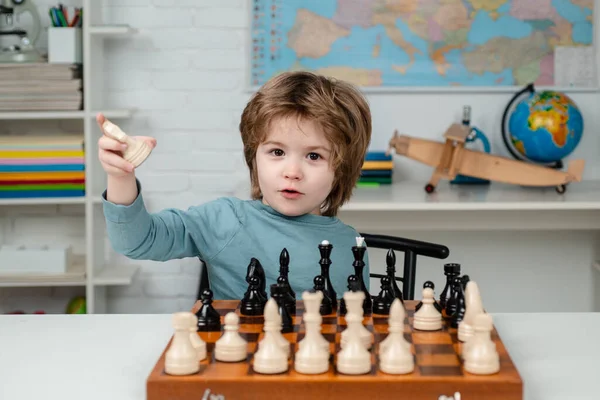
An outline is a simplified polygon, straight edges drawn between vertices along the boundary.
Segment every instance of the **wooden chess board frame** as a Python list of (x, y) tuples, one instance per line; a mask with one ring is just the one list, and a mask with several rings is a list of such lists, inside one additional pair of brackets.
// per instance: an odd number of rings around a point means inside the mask
[[(415, 369), (412, 373), (401, 375), (389, 375), (378, 370), (378, 355), (379, 343), (387, 336), (388, 315), (365, 315), (364, 324), (374, 335), (374, 344), (371, 349), (372, 359), (372, 371), (364, 375), (345, 375), (337, 372), (335, 366), (335, 355), (339, 350), (341, 333), (346, 327), (344, 317), (334, 314), (323, 316), (322, 334), (330, 343), (331, 358), (329, 371), (319, 375), (304, 375), (294, 371), (293, 362), (298, 343), (304, 336), (304, 326), (301, 322), (303, 310), (303, 302), (298, 300), (293, 332), (283, 334), (292, 347), (288, 371), (278, 375), (266, 375), (253, 372), (251, 359), (262, 336), (263, 317), (242, 316), (239, 312), (239, 301), (235, 300), (213, 301), (213, 306), (220, 313), (222, 322), (225, 314), (234, 310), (240, 317), (240, 333), (248, 342), (248, 356), (245, 362), (230, 363), (215, 361), (213, 351), (215, 342), (223, 332), (197, 332), (207, 344), (207, 358), (200, 362), (200, 371), (194, 375), (182, 376), (172, 376), (164, 372), (165, 354), (170, 344), (170, 340), (147, 379), (147, 400), (265, 399), (294, 399), (317, 398), (346, 400), (352, 398), (386, 398), (420, 400), (436, 400), (441, 396), (451, 396), (458, 392), (463, 399), (523, 400), (523, 381), (494, 326), (491, 339), (495, 342), (500, 358), (500, 372), (492, 375), (474, 375), (464, 371), (460, 357), (462, 344), (457, 338), (457, 330), (445, 324), (441, 331), (417, 331), (412, 328), (412, 317), (418, 301), (406, 301), (405, 337), (410, 342), (415, 361)], [(191, 311), (196, 312), (202, 304), (198, 301)]]

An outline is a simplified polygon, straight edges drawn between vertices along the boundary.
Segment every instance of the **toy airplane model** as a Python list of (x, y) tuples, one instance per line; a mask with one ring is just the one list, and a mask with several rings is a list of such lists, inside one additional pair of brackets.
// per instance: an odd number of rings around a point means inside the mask
[(470, 133), (470, 127), (457, 123), (450, 126), (444, 135), (445, 143), (401, 135), (396, 130), (389, 144), (388, 155), (393, 150), (397, 153), (435, 168), (431, 178), (425, 188), (426, 193), (433, 193), (440, 179), (454, 179), (458, 174), (466, 176), (500, 182), (525, 186), (556, 187), (557, 193), (565, 193), (567, 183), (575, 181), (581, 182), (584, 165), (584, 160), (573, 160), (568, 163), (568, 168), (566, 172), (551, 168), (465, 148), (465, 143)]

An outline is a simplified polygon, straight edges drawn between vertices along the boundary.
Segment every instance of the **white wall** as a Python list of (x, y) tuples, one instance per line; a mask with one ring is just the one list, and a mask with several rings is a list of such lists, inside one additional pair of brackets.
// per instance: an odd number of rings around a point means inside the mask
[[(249, 95), (244, 89), (247, 10), (245, 0), (175, 0), (111, 0), (105, 11), (108, 22), (130, 24), (140, 29), (140, 34), (130, 39), (118, 39), (107, 44), (108, 63), (105, 75), (109, 91), (108, 106), (135, 106), (140, 110), (132, 120), (122, 124), (130, 132), (157, 137), (158, 147), (139, 173), (148, 207), (153, 211), (169, 206), (184, 207), (221, 196), (241, 193), (247, 179), (237, 127), (241, 111)], [(499, 234), (414, 232), (398, 231), (401, 235), (447, 244), (460, 258), (472, 277), (477, 275), (487, 307), (493, 311), (589, 310), (593, 295), (590, 262), (593, 257), (589, 250), (597, 240), (595, 236), (576, 232), (572, 234), (522, 232), (505, 237)], [(502, 112), (512, 94), (389, 94), (367, 94), (372, 107), (374, 126), (373, 149), (383, 149), (395, 129), (413, 135), (438, 139), (450, 122), (459, 121), (463, 105), (470, 104), (473, 110), (473, 123), (485, 131), (492, 142), (493, 151), (507, 156), (500, 137), (500, 120)], [(163, 263), (145, 262), (132, 286), (110, 289), (109, 312), (169, 312), (188, 307), (196, 292), (198, 265), (195, 259)], [(598, 158), (600, 119), (598, 111), (600, 95), (575, 93), (573, 97), (585, 115), (586, 133), (574, 157), (585, 157), (589, 163), (585, 173), (586, 179), (599, 179)], [(61, 311), (72, 292), (67, 289), (28, 289), (21, 292), (15, 289), (0, 292), (0, 312), (19, 306), (31, 310), (45, 308)], [(48, 233), (48, 219), (35, 215), (14, 216), (3, 209), (3, 237), (12, 238), (39, 230)], [(426, 180), (430, 173), (429, 169), (411, 161), (396, 158), (396, 178)], [(441, 286), (443, 281), (441, 262), (425, 261), (419, 271), (418, 282), (431, 279)], [(76, 238), (83, 226), (65, 215), (63, 237)], [(36, 0), (42, 11), (49, 0)], [(434, 97), (440, 106), (432, 107)], [(54, 301), (46, 304), (48, 294)], [(532, 292), (541, 296), (533, 300)]]

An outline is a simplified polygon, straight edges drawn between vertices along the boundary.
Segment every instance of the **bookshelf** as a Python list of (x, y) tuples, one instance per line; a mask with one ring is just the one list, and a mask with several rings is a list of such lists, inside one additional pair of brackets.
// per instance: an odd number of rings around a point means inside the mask
[(77, 111), (8, 111), (0, 112), (0, 120), (9, 121), (76, 121), (82, 124), (85, 144), (86, 197), (74, 198), (48, 198), (0, 199), (0, 206), (38, 206), (59, 205), (63, 207), (84, 207), (84, 217), (81, 222), (85, 225), (85, 251), (73, 265), (68, 274), (47, 276), (13, 276), (0, 278), (0, 287), (84, 287), (87, 304), (87, 312), (90, 314), (106, 312), (106, 295), (108, 286), (129, 285), (138, 269), (136, 265), (117, 265), (107, 262), (104, 256), (105, 227), (100, 195), (105, 185), (105, 176), (97, 158), (97, 139), (100, 133), (95, 120), (96, 113), (102, 112), (109, 118), (118, 122), (133, 116), (135, 109), (104, 109), (104, 99), (103, 64), (105, 59), (104, 48), (105, 39), (116, 39), (136, 34), (137, 29), (124, 25), (106, 25), (102, 20), (102, 12), (103, 0), (80, 0), (84, 11), (82, 28), (83, 40), (83, 93), (84, 109)]

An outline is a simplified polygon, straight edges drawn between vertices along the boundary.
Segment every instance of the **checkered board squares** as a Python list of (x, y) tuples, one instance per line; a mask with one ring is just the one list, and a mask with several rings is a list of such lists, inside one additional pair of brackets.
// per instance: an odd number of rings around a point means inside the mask
[[(336, 354), (340, 351), (341, 333), (346, 327), (345, 317), (334, 314), (323, 316), (321, 332), (330, 345), (330, 368), (326, 373), (317, 375), (304, 375), (294, 371), (294, 357), (299, 341), (305, 336), (305, 328), (302, 322), (303, 306), (301, 300), (297, 304), (296, 313), (293, 317), (294, 331), (282, 334), (290, 343), (291, 353), (288, 370), (282, 374), (269, 375), (256, 373), (252, 367), (252, 358), (263, 335), (263, 316), (244, 316), (240, 314), (238, 301), (215, 301), (213, 305), (223, 318), (229, 312), (236, 312), (240, 317), (240, 333), (248, 342), (248, 354), (245, 361), (234, 363), (219, 362), (214, 359), (214, 344), (223, 332), (197, 332), (207, 343), (207, 359), (201, 362), (201, 369), (197, 374), (181, 377), (169, 376), (164, 371), (164, 351), (147, 380), (148, 400), (158, 400), (176, 398), (180, 400), (198, 400), (207, 389), (211, 394), (222, 395), (227, 399), (282, 398), (291, 399), (318, 398), (339, 399), (377, 397), (385, 398), (436, 399), (441, 395), (449, 396), (458, 391), (465, 398), (522, 400), (522, 381), (495, 329), (492, 336), (500, 355), (501, 371), (493, 375), (474, 375), (464, 371), (461, 358), (462, 343), (457, 340), (457, 331), (445, 323), (441, 331), (419, 331), (412, 328), (413, 317), (417, 301), (405, 301), (406, 316), (404, 327), (404, 336), (410, 344), (415, 362), (415, 369), (412, 373), (401, 375), (390, 375), (379, 371), (379, 343), (387, 336), (388, 315), (364, 315), (363, 325), (373, 334), (374, 344), (371, 349), (372, 367), (369, 373), (362, 375), (347, 375), (336, 372)], [(202, 305), (198, 303), (192, 311), (196, 311)], [(398, 397), (403, 393), (407, 393), (407, 397)], [(179, 395), (173, 398), (173, 392)]]

